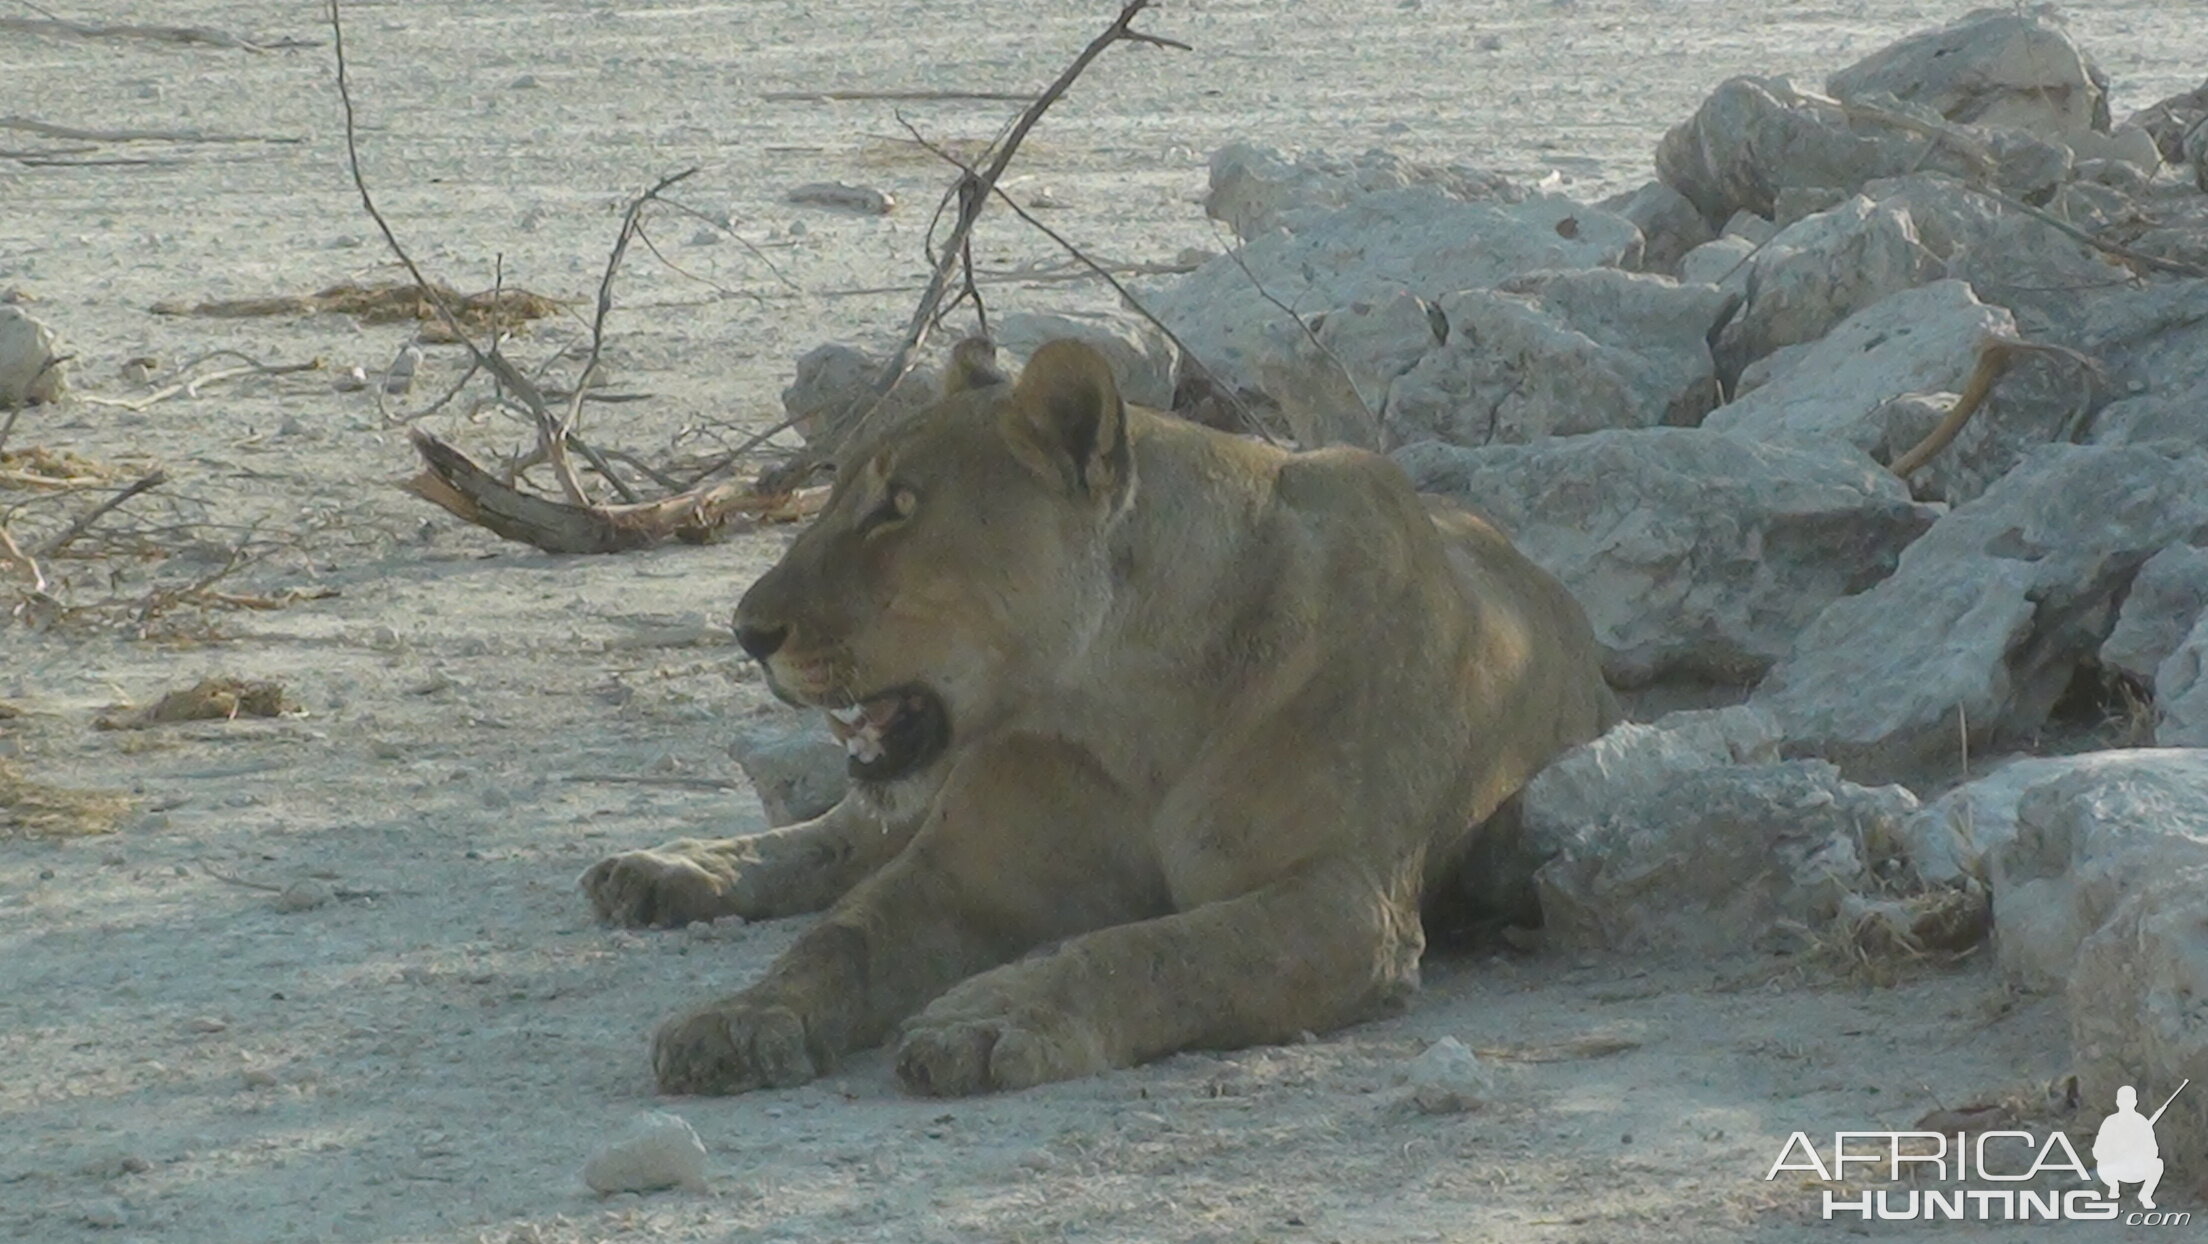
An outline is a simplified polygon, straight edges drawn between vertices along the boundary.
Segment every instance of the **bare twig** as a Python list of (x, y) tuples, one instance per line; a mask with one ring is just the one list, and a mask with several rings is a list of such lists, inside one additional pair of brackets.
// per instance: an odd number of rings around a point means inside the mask
[(1034, 95), (1021, 93), (924, 90), (827, 90), (807, 91), (791, 90), (763, 92), (760, 96), (761, 100), (777, 102), (834, 102), (857, 101), (932, 102), (967, 101), (1028, 103), (1034, 99)]
[(276, 376), (319, 370), (325, 366), (323, 360), (316, 358), (302, 363), (274, 365), (253, 364), (214, 372), (169, 384), (143, 397), (132, 399), (109, 398), (97, 395), (84, 395), (82, 400), (91, 404), (135, 411), (143, 411), (160, 402), (179, 394), (195, 398), (203, 387), (248, 376)]
[(0, 450), (4, 450), (7, 442), (15, 427), (21, 412), (22, 407), (11, 407), (8, 411), (4, 422), (0, 422)]
[(21, 550), (4, 524), (0, 524), (0, 559), (19, 568), (30, 580), (32, 593), (39, 594), (47, 592), (49, 584), (37, 561)]
[(2039, 221), (2077, 241), (2130, 263), (2156, 271), (2194, 278), (2208, 278), (2208, 267), (2153, 255), (2096, 236), (2044, 210), (1983, 185), (1965, 185), (1965, 189)]
[(123, 489), (73, 522), (59, 534), (41, 547), (37, 556), (50, 560), (70, 543), (90, 529), (99, 519), (140, 494), (167, 482), (168, 477), (165, 470), (155, 469)]
[(316, 46), (310, 42), (287, 39), (266, 42), (241, 38), (204, 27), (126, 24), (120, 25), (85, 24), (57, 18), (32, 19), (0, 17), (0, 31), (39, 36), (90, 39), (125, 39), (183, 45), (198, 45), (260, 53), (276, 50)]
[(740, 780), (687, 776), (583, 773), (563, 775), (562, 780), (571, 783), (618, 784), (677, 787), (720, 791), (745, 789), (748, 784)]
[(857, 418), (856, 427), (880, 410), (886, 397), (909, 372), (939, 315), (939, 310), (961, 256), (968, 254), (966, 245), (986, 201), (1031, 129), (1097, 57), (1116, 43), (1128, 41), (1186, 48), (1172, 41), (1138, 34), (1130, 28), (1134, 19), (1151, 6), (1153, 0), (1128, 0), (1112, 23), (1076, 56), (1051, 84), (1031, 100), (978, 171), (968, 169), (967, 175), (975, 179), (972, 193), (960, 193), (961, 208), (897, 349), (891, 354), (874, 384), (878, 399)]
[[(486, 351), (474, 343), (441, 291), (429, 281), (401, 243), (373, 199), (360, 164), (357, 139), (357, 121), (347, 75), (340, 0), (327, 0), (335, 57), (337, 86), (343, 110), (348, 166), (362, 205), (378, 228), (387, 245), (431, 303), (448, 330), (469, 352), (473, 361), (515, 393), (536, 422), (565, 495), (573, 505), (588, 506), (590, 502), (565, 451), (569, 439), (561, 435), (540, 388), (495, 348)], [(583, 455), (611, 479), (610, 465), (586, 445)]]
[(1269, 291), (1247, 263), (1239, 245), (1225, 247), (1225, 252), (1262, 299), (1288, 316), (1312, 346), (1339, 372), (1377, 438), (1383, 430), (1378, 413), (1364, 395), (1349, 367), (1320, 337), (1300, 313)]
[[(695, 166), (664, 177), (630, 202), (606, 264), (598, 290), (587, 357), (575, 384), (566, 414), (545, 439), (546, 451), (557, 471), (564, 465), (564, 443), (574, 434), (581, 415), (585, 392), (597, 374), (603, 345), (606, 322), (612, 308), (613, 285), (630, 242), (639, 232), (642, 213), (664, 190), (694, 175), (699, 170)], [(617, 477), (602, 469), (603, 473), (625, 502), (637, 502), (636, 493)]]
[[(1108, 284), (1134, 312), (1159, 330), (1198, 374), (1233, 405), (1240, 421), (1268, 444), (1278, 443), (1231, 386), (1224, 384), (1171, 328), (1145, 307), (1132, 291), (1079, 247), (1030, 213), (999, 186), (989, 188), (1017, 217), (1046, 236), (1091, 273)], [(908, 124), (906, 128), (916, 143), (945, 161), (972, 173), (955, 154), (928, 139)]]

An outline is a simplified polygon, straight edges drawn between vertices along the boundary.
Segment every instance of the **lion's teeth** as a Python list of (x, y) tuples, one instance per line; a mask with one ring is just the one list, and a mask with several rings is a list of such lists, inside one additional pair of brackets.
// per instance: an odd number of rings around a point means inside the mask
[(853, 705), (848, 707), (827, 710), (829, 715), (845, 725), (857, 725), (865, 716), (863, 706)]

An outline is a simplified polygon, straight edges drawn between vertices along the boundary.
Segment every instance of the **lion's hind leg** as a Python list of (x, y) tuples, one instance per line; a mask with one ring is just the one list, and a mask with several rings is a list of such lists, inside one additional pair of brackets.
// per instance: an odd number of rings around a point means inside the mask
[(1422, 942), (1414, 874), (1382, 880), (1349, 861), (1327, 859), (1250, 893), (1156, 919), (1112, 927), (1071, 940), (1046, 956), (1009, 964), (968, 980), (936, 1000), (906, 1026), (895, 1058), (899, 1076), (913, 1091), (947, 1096), (1017, 1088), (1128, 1066), (1186, 1048), (1229, 1048), (1291, 1040), (1304, 1031), (1327, 1031), (1382, 1012), (1415, 989)]

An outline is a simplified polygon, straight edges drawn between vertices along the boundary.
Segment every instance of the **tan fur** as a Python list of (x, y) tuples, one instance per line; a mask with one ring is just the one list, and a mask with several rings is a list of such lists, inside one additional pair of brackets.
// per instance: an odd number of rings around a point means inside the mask
[(897, 1073), (915, 1091), (948, 1095), (1018, 1087), (1129, 1065), (1180, 1049), (1274, 1042), (1360, 1020), (1416, 988), (1421, 901), (1470, 850), (1478, 827), (1558, 751), (1597, 734), (1615, 717), (1588, 622), (1567, 593), (1479, 518), (1417, 496), (1394, 464), (1358, 450), (1287, 453), (1121, 404), (1103, 359), (1073, 342), (1040, 349), (1016, 385), (961, 367), (940, 403), (846, 455), (829, 507), (742, 601), (738, 626), (764, 648), (771, 683), (790, 701), (833, 708), (908, 684), (933, 693), (950, 725), (948, 745), (917, 771), (858, 788), (818, 820), (752, 838), (677, 843), (600, 862), (582, 883), (602, 916), (623, 923), (676, 924), (730, 913), (760, 918), (830, 907), (750, 989), (668, 1021), (654, 1037), (654, 1067), (668, 1092), (733, 1092), (810, 1080), (847, 1052), (897, 1038)]

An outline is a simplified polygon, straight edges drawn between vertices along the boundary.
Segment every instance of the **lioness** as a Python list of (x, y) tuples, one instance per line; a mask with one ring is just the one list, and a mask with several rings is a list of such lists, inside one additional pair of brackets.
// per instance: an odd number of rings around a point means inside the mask
[(1598, 734), (1616, 715), (1588, 622), (1566, 591), (1478, 518), (1419, 496), (1387, 459), (1358, 451), (1285, 452), (1124, 404), (1102, 357), (1064, 340), (1039, 349), (1015, 384), (963, 349), (941, 401), (845, 453), (827, 509), (740, 601), (737, 634), (782, 700), (824, 710), (847, 749), (854, 793), (818, 819), (751, 837), (677, 843), (602, 860), (581, 881), (602, 917), (639, 926), (829, 910), (749, 989), (664, 1022), (654, 1037), (653, 1064), (664, 1091), (722, 1093), (797, 1085), (897, 1033), (896, 1072), (912, 1091), (945, 1095), (1011, 1089), (1127, 1066), (1185, 1048), (1273, 1043), (1355, 1022), (1414, 990), (1424, 941), (1419, 904), (1468, 852), (1480, 825), (1558, 751)]

